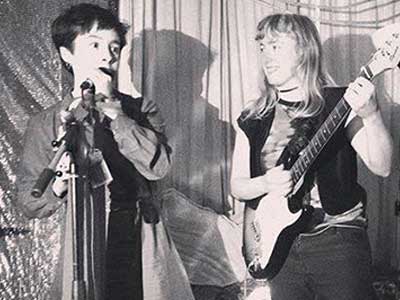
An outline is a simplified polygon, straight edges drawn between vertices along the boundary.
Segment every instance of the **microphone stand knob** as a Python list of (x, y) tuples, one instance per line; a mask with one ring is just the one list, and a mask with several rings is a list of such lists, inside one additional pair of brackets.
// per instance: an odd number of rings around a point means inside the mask
[(51, 144), (53, 148), (58, 147), (61, 145), (61, 141), (57, 140), (53, 140), (51, 143)]

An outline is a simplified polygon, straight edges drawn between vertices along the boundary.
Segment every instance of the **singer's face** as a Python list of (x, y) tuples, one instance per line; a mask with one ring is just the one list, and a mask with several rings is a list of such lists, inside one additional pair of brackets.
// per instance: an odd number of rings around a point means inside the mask
[(299, 58), (299, 49), (296, 49), (296, 40), (287, 34), (268, 34), (263, 39), (258, 41), (259, 45), (261, 60), (264, 73), (269, 83), (270, 84), (280, 89), (290, 88), (294, 86), (298, 85), (297, 69)]
[(96, 23), (89, 32), (78, 35), (73, 43), (73, 49), (68, 53), (67, 58), (63, 57), (66, 62), (70, 63), (73, 70), (75, 79), (80, 81), (89, 78), (95, 82), (99, 80), (98, 77), (108, 73), (108, 77), (112, 77), (117, 72), (119, 63), (121, 47), (120, 44), (120, 40), (115, 30), (111, 29), (97, 29)]

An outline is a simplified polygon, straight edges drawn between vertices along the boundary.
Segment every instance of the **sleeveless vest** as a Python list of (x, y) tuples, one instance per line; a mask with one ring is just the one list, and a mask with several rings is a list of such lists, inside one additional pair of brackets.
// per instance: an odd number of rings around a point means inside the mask
[[(307, 182), (315, 175), (322, 206), (325, 212), (331, 215), (335, 215), (340, 214), (354, 207), (357, 203), (366, 201), (366, 194), (364, 190), (357, 182), (357, 162), (356, 153), (346, 136), (346, 132), (344, 126), (345, 122), (342, 123), (317, 158), (306, 175), (305, 182)], [(272, 109), (267, 115), (260, 119), (244, 119), (244, 113), (239, 117), (238, 122), (239, 126), (244, 132), (249, 140), (250, 150), (250, 175), (252, 178), (265, 174), (261, 165), (261, 151), (268, 137), (276, 110)], [(325, 100), (325, 104), (324, 109), (315, 117), (315, 132), (326, 119), (326, 118), (342, 97), (346, 89), (344, 88), (331, 87), (323, 89), (323, 96)], [(259, 202), (261, 197), (245, 202), (253, 209), (257, 208)]]

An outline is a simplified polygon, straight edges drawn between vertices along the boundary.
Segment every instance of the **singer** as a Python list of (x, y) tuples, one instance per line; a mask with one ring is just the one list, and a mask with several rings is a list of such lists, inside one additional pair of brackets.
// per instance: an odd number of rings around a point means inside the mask
[[(40, 197), (30, 195), (41, 171), (49, 166), (62, 139), (73, 121), (78, 129), (71, 148), (73, 160), (78, 166), (78, 172), (84, 164), (88, 169), (88, 196), (82, 206), (84, 219), (83, 252), (85, 299), (93, 300), (112, 299), (142, 299), (141, 230), (141, 217), (147, 222), (158, 223), (158, 214), (152, 202), (152, 182), (165, 176), (170, 166), (169, 155), (171, 151), (164, 134), (164, 123), (155, 104), (150, 101), (122, 94), (115, 88), (121, 50), (125, 45), (127, 28), (109, 11), (98, 6), (84, 3), (71, 7), (55, 19), (51, 28), (52, 38), (64, 67), (74, 76), (73, 88), (61, 102), (31, 118), (28, 124), (24, 140), (24, 148), (17, 178), (18, 194), (18, 206), (28, 218), (47, 218), (61, 209), (66, 212), (62, 221), (64, 243), (60, 252), (59, 269), (51, 289), (52, 293), (50, 299), (71, 299), (71, 272), (70, 243), (69, 237), (68, 202), (70, 192), (65, 177), (55, 177)], [(65, 154), (56, 165), (65, 173), (69, 173), (64, 160)], [(106, 202), (110, 203), (107, 230), (106, 226)], [(108, 229), (107, 248), (105, 236)]]

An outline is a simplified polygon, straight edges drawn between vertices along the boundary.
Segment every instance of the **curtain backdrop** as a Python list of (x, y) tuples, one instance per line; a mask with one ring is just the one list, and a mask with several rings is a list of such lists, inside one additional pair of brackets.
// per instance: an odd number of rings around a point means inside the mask
[[(256, 24), (263, 16), (276, 12), (291, 11), (308, 15), (316, 22), (322, 37), (328, 70), (339, 85), (345, 85), (356, 77), (362, 64), (367, 61), (374, 49), (369, 36), (377, 28), (400, 21), (400, 2), (391, 0), (323, 0), (319, 1), (225, 0), (119, 0), (120, 17), (131, 25), (130, 44), (125, 50), (119, 84), (124, 91), (157, 101), (167, 122), (167, 133), (174, 151), (172, 169), (168, 177), (159, 185), (160, 190), (173, 187), (192, 201), (220, 213), (229, 213), (237, 222), (241, 223), (240, 204), (229, 197), (230, 164), (236, 129), (235, 121), (245, 103), (258, 95), (257, 81), (258, 59), (254, 38)], [(0, 250), (0, 299), (46, 299), (46, 294), (38, 294), (51, 283), (54, 254), (59, 246), (56, 223), (63, 211), (45, 221), (29, 221), (22, 217), (12, 204), (16, 196), (15, 173), (22, 144), (22, 137), (28, 118), (60, 100), (69, 80), (62, 71), (58, 56), (50, 41), (49, 25), (63, 8), (83, 1), (21, 0), (1, 0), (0, 5)], [(400, 259), (400, 218), (394, 215), (395, 201), (399, 199), (400, 70), (384, 73), (376, 82), (377, 97), (395, 142), (395, 155), (392, 174), (385, 180), (372, 175), (360, 161), (359, 168), (360, 181), (368, 191), (369, 230), (375, 264), (382, 269), (398, 268)], [(117, 8), (116, 1), (91, 0), (105, 7)], [(32, 240), (32, 235), (41, 238)]]

